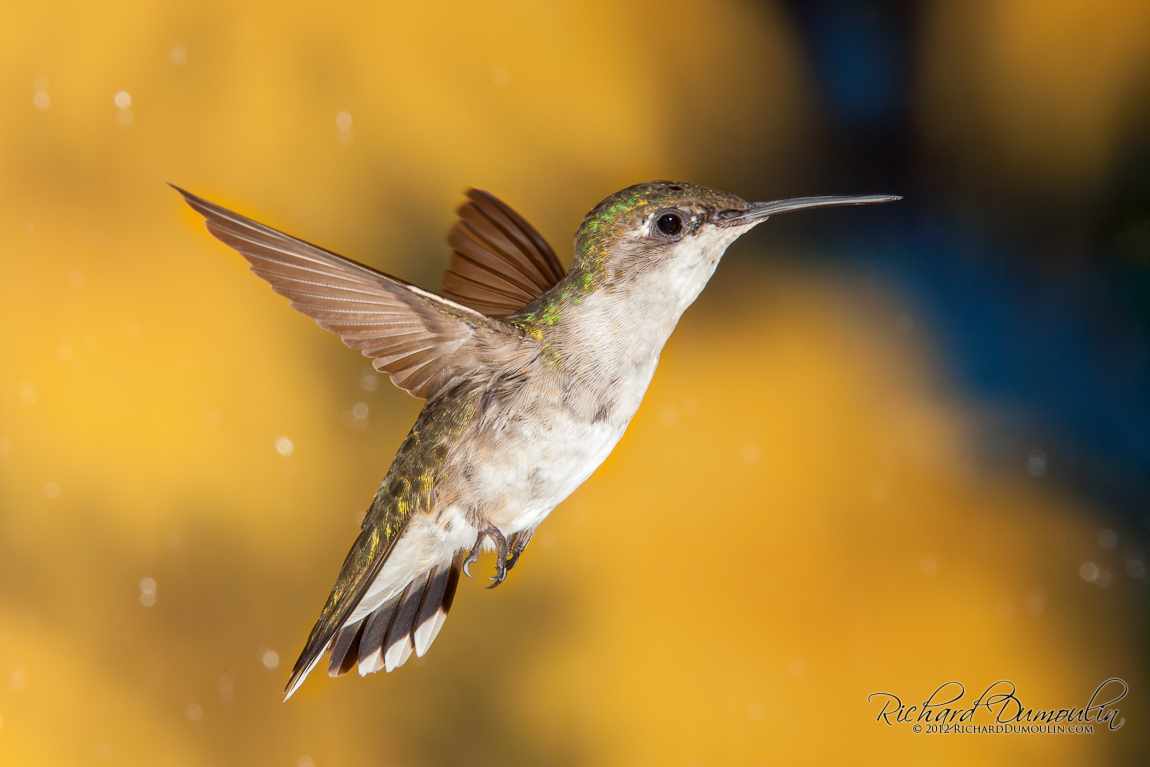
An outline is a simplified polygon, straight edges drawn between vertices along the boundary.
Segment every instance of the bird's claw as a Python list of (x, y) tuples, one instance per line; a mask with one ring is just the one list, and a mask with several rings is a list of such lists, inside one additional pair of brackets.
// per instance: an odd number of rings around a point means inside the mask
[(517, 563), (520, 556), (531, 539), (534, 531), (533, 529), (528, 529), (523, 531), (518, 532), (515, 536), (510, 559), (507, 561), (506, 568), (508, 571), (514, 568)]
[(468, 556), (463, 565), (463, 571), (470, 579), (469, 565), (478, 561), (484, 538), (490, 536), (496, 545), (497, 551), (497, 575), (493, 580), (497, 582), (486, 588), (493, 588), (505, 579), (507, 570), (506, 563), (510, 553), (510, 547), (506, 538), (497, 528), (490, 526), (479, 531), (475, 542)]
[(515, 567), (521, 554), (532, 537), (532, 531), (521, 531), (515, 535), (513, 545), (509, 544), (505, 536), (496, 528), (492, 526), (479, 531), (475, 543), (463, 565), (463, 571), (470, 579), (469, 565), (478, 561), (484, 538), (490, 536), (496, 545), (496, 575), (488, 580), (494, 581), (487, 589), (491, 589), (501, 584), (506, 578), (509, 571)]
[(496, 566), (496, 575), (488, 579), (494, 582), (485, 588), (492, 589), (501, 584), (505, 579), (509, 568), (507, 565), (508, 559), (501, 555), (497, 555)]

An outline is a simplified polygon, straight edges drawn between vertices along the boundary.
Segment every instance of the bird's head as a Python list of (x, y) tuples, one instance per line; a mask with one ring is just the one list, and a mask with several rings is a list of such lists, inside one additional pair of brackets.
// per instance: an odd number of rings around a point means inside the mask
[(626, 188), (603, 200), (585, 217), (576, 235), (575, 248), (576, 268), (589, 275), (595, 275), (612, 284), (644, 283), (655, 289), (664, 289), (689, 303), (701, 291), (727, 247), (740, 236), (773, 215), (807, 208), (885, 202), (900, 199), (892, 196), (812, 197), (757, 203), (749, 203), (734, 195), (702, 186), (683, 182), (655, 181)]

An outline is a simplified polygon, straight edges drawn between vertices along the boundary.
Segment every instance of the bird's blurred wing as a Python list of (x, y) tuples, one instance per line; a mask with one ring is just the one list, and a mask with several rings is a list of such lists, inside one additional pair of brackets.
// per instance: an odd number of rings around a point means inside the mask
[(278, 231), (177, 188), (189, 205), (204, 217), (208, 231), (247, 259), (253, 272), (268, 282), (275, 292), (289, 299), (292, 307), (314, 319), (322, 327), (338, 334), (348, 346), (362, 350), (377, 370), (388, 372), (393, 383), (415, 396), (431, 400), (468, 375), (486, 366), (502, 366), (514, 361), (531, 342), (520, 331), (470, 308)]
[(555, 285), (566, 274), (549, 245), (530, 224), (504, 203), (488, 192), (472, 189), (467, 192), (468, 201), (457, 210), (459, 218), (449, 234), (448, 242), (453, 251), (450, 267), (444, 274), (444, 294), (451, 299), (493, 318), (503, 318), (521, 308)]

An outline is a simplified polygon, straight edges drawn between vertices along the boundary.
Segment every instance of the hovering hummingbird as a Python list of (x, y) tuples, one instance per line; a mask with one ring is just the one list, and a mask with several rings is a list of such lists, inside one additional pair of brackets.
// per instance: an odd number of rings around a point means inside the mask
[(177, 188), (189, 205), (205, 218), (208, 231), (247, 259), (253, 271), (296, 308), (364, 354), (398, 386), (426, 403), (382, 482), (284, 691), (286, 701), (329, 651), (328, 674), (389, 672), (428, 650), (444, 623), (460, 578), (484, 548), (497, 552), (494, 587), (504, 580), (547, 515), (585, 481), (608, 456), (635, 415), (654, 374), (661, 351), (684, 311), (700, 294), (730, 243), (772, 215), (806, 208), (894, 201), (894, 196), (812, 197), (757, 203), (695, 184), (658, 181), (629, 187), (603, 200), (585, 217), (575, 237), (573, 265), (566, 275), (552, 249), (529, 223), (490, 193), (471, 189), (447, 240), (453, 253), (440, 296), (283, 233)]

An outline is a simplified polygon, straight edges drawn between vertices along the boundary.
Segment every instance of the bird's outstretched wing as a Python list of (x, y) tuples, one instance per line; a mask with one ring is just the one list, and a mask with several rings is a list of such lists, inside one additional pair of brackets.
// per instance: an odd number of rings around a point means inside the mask
[(403, 281), (283, 233), (175, 187), (205, 220), (208, 231), (247, 259), (253, 272), (268, 282), (275, 292), (288, 298), (292, 307), (314, 319), (320, 326), (338, 334), (348, 346), (362, 350), (377, 370), (387, 372), (394, 384), (416, 396), (432, 400), (470, 374), (485, 367), (501, 367), (515, 360), (531, 342), (521, 331), (466, 306), (417, 288)]
[(501, 319), (523, 307), (560, 281), (565, 273), (549, 245), (530, 224), (504, 203), (487, 192), (470, 188), (467, 193), (468, 201), (458, 209), (459, 219), (449, 234), (448, 242), (453, 251), (450, 267), (444, 274), (444, 292), (447, 297), (493, 318)]

